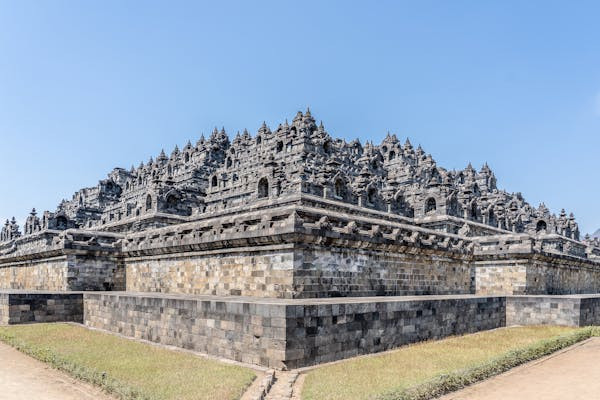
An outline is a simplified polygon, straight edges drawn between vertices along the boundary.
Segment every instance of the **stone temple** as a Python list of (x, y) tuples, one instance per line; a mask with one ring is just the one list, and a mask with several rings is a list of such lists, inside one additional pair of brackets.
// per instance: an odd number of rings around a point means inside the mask
[(95, 186), (81, 189), (51, 212), (31, 213), (21, 230), (14, 219), (6, 221), (0, 235), (0, 323), (51, 321), (77, 321), (93, 327), (241, 361), (282, 369), (300, 367), (387, 349), (415, 341), (515, 324), (551, 324), (582, 325), (600, 322), (600, 259), (600, 239), (582, 238), (573, 214), (554, 215), (542, 204), (535, 208), (520, 195), (499, 189), (494, 174), (486, 164), (478, 172), (470, 164), (462, 171), (448, 171), (422, 149), (388, 134), (380, 145), (333, 138), (308, 110), (272, 130), (264, 124), (253, 137), (246, 131), (230, 139), (224, 130), (216, 130), (208, 137), (129, 169), (116, 168)]

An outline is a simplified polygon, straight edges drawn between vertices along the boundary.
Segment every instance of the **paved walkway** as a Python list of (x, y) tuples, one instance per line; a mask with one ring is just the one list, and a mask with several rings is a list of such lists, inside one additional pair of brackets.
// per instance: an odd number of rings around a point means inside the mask
[(76, 380), (61, 372), (51, 368), (3, 343), (0, 343), (0, 400), (93, 400), (110, 400), (111, 398), (104, 394), (98, 389)]
[(542, 359), (516, 368), (498, 376), (471, 386), (463, 390), (442, 397), (438, 400), (536, 400), (540, 399), (549, 400), (589, 400), (600, 399), (600, 338), (592, 338), (581, 343)]

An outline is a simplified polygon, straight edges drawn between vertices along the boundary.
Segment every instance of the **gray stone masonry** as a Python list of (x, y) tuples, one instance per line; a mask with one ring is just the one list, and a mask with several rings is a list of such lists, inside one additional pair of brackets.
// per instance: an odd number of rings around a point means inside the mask
[(555, 325), (578, 326), (600, 325), (600, 295), (575, 295), (555, 296), (540, 295), (536, 296), (508, 296), (506, 302), (506, 325)]
[(300, 299), (266, 299), (236, 296), (199, 296), (120, 292), (42, 292), (0, 291), (0, 324), (65, 321), (82, 322), (87, 326), (121, 334), (125, 336), (188, 349), (232, 360), (279, 369), (292, 369), (391, 349), (410, 343), (514, 325), (556, 325), (579, 326), (600, 324), (600, 295), (536, 296), (491, 296), (457, 295)]
[(83, 322), (83, 296), (81, 292), (41, 292), (13, 291), (0, 291), (0, 324), (16, 324), (50, 322)]
[[(424, 150), (389, 133), (379, 145), (333, 138), (308, 110), (272, 130), (264, 124), (253, 137), (246, 131), (231, 138), (222, 129), (170, 153), (161, 152), (157, 157), (130, 169), (116, 168), (94, 186), (81, 189), (51, 212), (30, 212), (22, 231), (13, 217), (0, 230), (0, 288), (68, 290), (118, 290), (134, 286), (135, 290), (225, 295), (246, 295), (283, 298), (463, 293), (502, 294), (600, 293), (600, 240), (581, 236), (574, 216), (563, 210), (556, 216), (543, 204), (535, 208), (519, 194), (498, 189), (494, 173), (486, 164), (477, 172), (470, 164), (462, 170), (451, 171), (440, 166)], [(262, 246), (292, 246), (294, 263), (275, 261), (276, 267), (253, 255)], [(242, 263), (221, 259), (233, 248), (252, 264), (245, 272)], [(50, 263), (60, 257), (75, 259), (66, 269)], [(520, 268), (494, 269), (494, 264), (505, 265), (506, 258)], [(171, 254), (177, 263), (161, 261)], [(474, 263), (485, 263), (485, 268), (474, 268)], [(227, 282), (232, 272), (239, 278)], [(530, 264), (522, 269), (524, 259)]]
[(85, 325), (137, 338), (194, 350), (230, 359), (278, 369), (292, 369), (391, 349), (410, 343), (514, 325), (556, 325), (581, 326), (600, 323), (600, 295), (538, 296), (491, 296), (457, 295), (305, 299), (265, 299), (231, 296), (196, 296), (143, 293), (113, 292), (95, 293), (85, 292)]
[(122, 293), (95, 293), (85, 292), (85, 325), (133, 337), (185, 348), (238, 361), (280, 369), (296, 368), (390, 349), (409, 343), (505, 326), (505, 297), (453, 296), (427, 296), (294, 300), (264, 299), (237, 297), (195, 296)]

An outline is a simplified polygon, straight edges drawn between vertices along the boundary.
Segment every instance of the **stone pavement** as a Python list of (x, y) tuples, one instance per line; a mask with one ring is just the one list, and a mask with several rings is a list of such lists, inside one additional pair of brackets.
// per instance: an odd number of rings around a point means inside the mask
[(276, 379), (273, 385), (264, 400), (288, 400), (292, 398), (294, 384), (299, 374), (296, 372), (277, 371), (275, 378)]
[(29, 400), (33, 399), (44, 400), (108, 400), (112, 399), (97, 388), (87, 385), (24, 354), (5, 344), (0, 343), (0, 400)]
[(540, 399), (549, 400), (587, 400), (600, 399), (600, 338), (592, 338), (564, 350), (539, 360), (518, 367), (498, 376), (442, 397), (437, 400), (536, 400)]

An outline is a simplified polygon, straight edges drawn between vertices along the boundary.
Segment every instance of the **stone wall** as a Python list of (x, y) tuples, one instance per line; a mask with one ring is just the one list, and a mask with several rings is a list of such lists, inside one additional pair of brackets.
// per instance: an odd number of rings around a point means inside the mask
[(600, 295), (581, 295), (547, 296), (537, 295), (539, 296), (508, 296), (506, 302), (506, 319), (507, 325), (554, 325), (581, 326), (596, 325), (600, 324)]
[(542, 256), (527, 254), (522, 256), (504, 257), (494, 257), (490, 260), (481, 260), (473, 262), (475, 277), (475, 293), (482, 295), (520, 295), (527, 294), (531, 295), (575, 294), (596, 293), (600, 292), (600, 268), (594, 263), (572, 257), (556, 256)]
[(49, 322), (83, 322), (83, 294), (72, 292), (67, 293), (47, 292), (18, 292), (4, 291), (0, 293), (0, 324), (13, 324)]
[(479, 262), (474, 264), (475, 278), (475, 293), (479, 295), (495, 295), (508, 294), (513, 295), (526, 294), (527, 286), (527, 263), (517, 260), (510, 260), (508, 261)]
[(596, 296), (582, 296), (580, 302), (580, 320), (579, 322), (580, 326), (600, 325), (600, 297)]
[(137, 338), (185, 348), (235, 360), (277, 368), (295, 368), (389, 349), (409, 343), (505, 326), (505, 299), (501, 297), (441, 296), (346, 299), (299, 300), (272, 300), (263, 301), (253, 298), (219, 297), (198, 297), (155, 294), (141, 294), (95, 293), (85, 292), (85, 320), (87, 326), (106, 330)]
[(92, 254), (87, 254), (83, 255), (68, 255), (68, 267), (67, 282), (68, 290), (124, 290), (126, 286), (125, 283), (125, 270), (123, 262), (117, 258), (109, 256), (100, 256)]
[(293, 253), (289, 246), (267, 246), (263, 248), (242, 248), (229, 251), (223, 250), (159, 256), (129, 258), (125, 260), (127, 291), (142, 292), (154, 292), (227, 296), (232, 295), (289, 298), (293, 297), (292, 279), (294, 266)]
[(297, 368), (391, 349), (410, 343), (514, 325), (558, 325), (579, 326), (600, 324), (600, 295), (532, 296), (492, 296), (458, 295), (297, 299), (266, 299), (236, 296), (198, 296), (152, 293), (110, 292), (42, 292), (0, 291), (0, 323), (7, 324), (37, 322), (66, 321), (82, 322), (88, 326), (136, 338), (193, 350), (237, 361), (281, 369)]
[(301, 298), (394, 295), (442, 294), (466, 294), (472, 292), (472, 273), (469, 262), (458, 258), (454, 259), (436, 253), (400, 253), (383, 251), (315, 246), (297, 247), (286, 245), (258, 248), (244, 248), (216, 252), (212, 251), (129, 258), (125, 260), (127, 291), (153, 292), (227, 296), (234, 295), (279, 298)]
[(440, 252), (410, 251), (402, 253), (393, 251), (327, 247), (311, 245), (297, 249), (295, 253), (294, 287), (297, 291), (296, 298), (355, 296), (384, 296), (446, 294), (468, 294), (474, 291), (472, 280), (472, 269), (469, 261), (463, 258), (452, 258)]
[(532, 259), (528, 267), (527, 276), (527, 294), (573, 294), (596, 293), (600, 292), (600, 267), (596, 264), (588, 262), (577, 262), (571, 259), (564, 257), (541, 257)]
[(579, 326), (580, 314), (580, 298), (573, 296), (513, 296), (507, 298), (506, 307), (506, 322), (508, 326), (517, 325), (556, 325)]
[(0, 289), (6, 289), (48, 290), (69, 290), (67, 277), (68, 275), (68, 263), (66, 255), (53, 258), (40, 260), (36, 260), (0, 265)]
[(156, 294), (150, 295), (127, 293), (101, 293), (85, 292), (85, 302), (84, 323), (88, 326), (113, 332), (136, 338), (193, 350), (238, 361), (277, 368), (284, 368), (286, 339), (286, 306), (282, 303), (270, 303), (260, 302), (255, 299), (177, 296)]
[(107, 257), (88, 253), (84, 255), (69, 254), (51, 258), (0, 264), (0, 289), (45, 290), (49, 291), (88, 290), (125, 290), (125, 276), (123, 264), (114, 257)]
[(0, 325), (7, 325), (9, 322), (9, 296), (5, 293), (0, 293)]
[(286, 330), (287, 334), (286, 365), (290, 368), (297, 368), (391, 349), (409, 343), (496, 328), (505, 326), (505, 297), (450, 296), (422, 296), (406, 298), (376, 298), (330, 301), (314, 304), (289, 305)]

